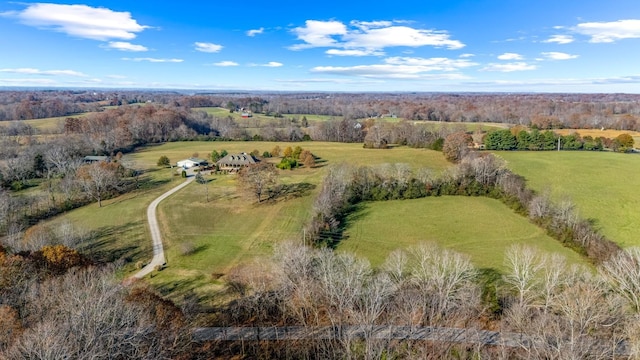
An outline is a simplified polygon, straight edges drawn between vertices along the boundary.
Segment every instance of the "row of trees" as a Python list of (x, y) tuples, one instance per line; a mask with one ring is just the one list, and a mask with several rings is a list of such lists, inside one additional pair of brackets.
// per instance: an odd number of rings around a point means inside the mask
[(534, 129), (530, 131), (523, 130), (519, 128), (515, 128), (510, 130), (499, 130), (490, 132), (486, 134), (483, 141), (486, 150), (556, 150), (560, 149), (565, 150), (578, 150), (601, 151), (606, 147), (615, 151), (624, 152), (632, 150), (634, 145), (634, 141), (632, 136), (628, 134), (622, 134), (614, 139), (610, 139), (603, 137), (594, 138), (590, 136), (582, 137), (576, 133), (563, 136), (548, 130), (543, 132)]
[(102, 207), (102, 200), (136, 187), (136, 178), (132, 176), (131, 171), (124, 168), (121, 163), (104, 161), (87, 164), (76, 158), (67, 159), (65, 158), (56, 164), (52, 153), (47, 152), (44, 160), (46, 164), (46, 178), (41, 185), (44, 191), (21, 196), (12, 196), (8, 190), (0, 188), (0, 235), (7, 236), (7, 241), (16, 242), (22, 237), (22, 233), (27, 227), (40, 220), (70, 209), (95, 201)]
[[(271, 357), (290, 358), (359, 358), (374, 359), (385, 357), (416, 359), (470, 358), (523, 359), (612, 359), (620, 356), (633, 358), (640, 355), (637, 298), (640, 282), (636, 276), (640, 252), (637, 248), (621, 252), (593, 270), (584, 266), (568, 264), (561, 256), (543, 253), (532, 247), (515, 246), (506, 250), (503, 274), (494, 274), (494, 281), (488, 283), (486, 273), (474, 267), (466, 256), (428, 244), (421, 244), (392, 252), (380, 267), (372, 268), (368, 262), (349, 253), (335, 252), (326, 248), (316, 249), (293, 243), (286, 243), (277, 248), (272, 261), (236, 269), (230, 275), (230, 288), (235, 290), (240, 299), (221, 311), (220, 323), (224, 325), (264, 325), (333, 326), (336, 330), (334, 339), (310, 339), (286, 346), (276, 343), (248, 343), (240, 350), (216, 348), (216, 354), (221, 356), (242, 353), (249, 357), (267, 354)], [(493, 346), (457, 344), (450, 339), (440, 342), (374, 337), (375, 325), (409, 328), (430, 326), (473, 329), (490, 328), (501, 332), (510, 346), (498, 344)], [(348, 325), (361, 325), (366, 338), (353, 338), (350, 332), (339, 330)]]

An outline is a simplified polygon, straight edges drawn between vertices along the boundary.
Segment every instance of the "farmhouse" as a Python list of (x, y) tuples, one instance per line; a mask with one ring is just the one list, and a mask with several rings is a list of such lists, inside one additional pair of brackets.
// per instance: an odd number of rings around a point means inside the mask
[(208, 164), (207, 160), (198, 158), (191, 158), (183, 160), (177, 162), (177, 167), (181, 168), (186, 169), (199, 166), (204, 166), (208, 165)]
[(245, 166), (253, 164), (257, 162), (255, 158), (251, 155), (246, 153), (242, 153), (238, 154), (230, 154), (217, 161), (216, 164), (220, 170), (234, 172)]

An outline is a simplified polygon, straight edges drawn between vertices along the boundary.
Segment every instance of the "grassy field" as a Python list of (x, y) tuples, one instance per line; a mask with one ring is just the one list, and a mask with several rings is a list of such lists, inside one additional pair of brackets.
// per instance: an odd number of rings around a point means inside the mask
[(368, 258), (374, 266), (382, 263), (390, 252), (396, 249), (406, 249), (413, 245), (423, 242), (432, 242), (442, 247), (468, 255), (478, 268), (490, 268), (500, 271), (504, 262), (504, 252), (513, 244), (524, 244), (531, 245), (544, 252), (563, 254), (571, 263), (584, 262), (579, 255), (548, 236), (542, 230), (495, 199), (480, 197), (458, 197), (446, 196), (409, 200), (364, 203), (360, 210), (350, 217), (345, 239), (338, 246), (338, 250), (354, 252)]
[[(64, 123), (64, 119), (69, 116), (65, 116), (63, 117), (56, 117), (39, 119), (21, 120), (17, 120), (32, 127), (39, 133), (58, 133)], [(0, 126), (8, 127), (11, 123), (11, 121), (0, 121)], [(82, 116), (80, 115), (73, 115), (76, 116)]]
[[(407, 163), (415, 168), (422, 167), (429, 167), (435, 170), (443, 170), (450, 165), (439, 152), (423, 149), (414, 149), (406, 147), (396, 147), (392, 149), (364, 149), (360, 143), (302, 142), (293, 143), (281, 142), (174, 142), (156, 146), (149, 146), (134, 153), (125, 156), (125, 160), (133, 162), (137, 168), (153, 168), (161, 155), (167, 155), (173, 164), (178, 161), (192, 156), (197, 153), (199, 157), (208, 158), (213, 150), (226, 150), (230, 153), (239, 152), (250, 152), (256, 149), (261, 154), (265, 151), (270, 151), (277, 145), (283, 150), (288, 146), (294, 147), (299, 146), (309, 150), (327, 164), (345, 162), (358, 165), (389, 163)], [(326, 164), (321, 161), (319, 165)]]
[(59, 223), (68, 221), (83, 233), (92, 232), (95, 236), (86, 250), (97, 255), (105, 261), (113, 261), (119, 259), (125, 260), (124, 274), (134, 271), (136, 262), (146, 262), (150, 260), (152, 253), (152, 249), (149, 231), (147, 226), (146, 211), (148, 204), (161, 194), (180, 183), (181, 178), (173, 176), (170, 169), (159, 169), (141, 177), (144, 181), (139, 189), (113, 199), (104, 200), (101, 207), (94, 203), (65, 213), (46, 222), (49, 225), (54, 226)]
[[(153, 256), (146, 220), (146, 208), (153, 199), (182, 181), (174, 169), (160, 169), (155, 165), (159, 157), (166, 154), (174, 164), (179, 160), (196, 155), (207, 158), (211, 151), (225, 149), (230, 152), (269, 151), (277, 144), (282, 149), (288, 146), (300, 146), (311, 151), (320, 158), (318, 168), (281, 171), (280, 179), (283, 184), (303, 184), (303, 191), (298, 196), (258, 205), (254, 200), (240, 196), (236, 188), (234, 176), (207, 175), (208, 185), (194, 183), (162, 202), (158, 210), (168, 262), (168, 267), (150, 280), (163, 292), (177, 296), (187, 290), (196, 289), (204, 294), (221, 283), (214, 281), (214, 274), (225, 274), (234, 266), (249, 261), (257, 256), (270, 255), (274, 242), (300, 238), (303, 225), (308, 218), (316, 192), (328, 165), (344, 162), (363, 165), (404, 162), (415, 168), (428, 167), (438, 172), (450, 166), (439, 152), (401, 147), (385, 150), (364, 149), (361, 144), (348, 144), (315, 142), (291, 143), (250, 142), (177, 142), (146, 147), (121, 159), (126, 166), (142, 170), (142, 189), (104, 202), (102, 208), (92, 204), (69, 212), (48, 222), (53, 225), (58, 222), (71, 221), (76, 227), (98, 234), (91, 248), (107, 259), (127, 259), (126, 273), (134, 272), (137, 261), (147, 262)], [(210, 202), (206, 202), (205, 185), (209, 191)], [(186, 246), (193, 249), (191, 254), (185, 255)]]
[(561, 152), (498, 152), (497, 154), (507, 161), (510, 169), (526, 178), (530, 187), (538, 191), (550, 191), (555, 200), (566, 198), (574, 202), (583, 218), (595, 219), (597, 224), (605, 235), (622, 246), (640, 246), (640, 238), (638, 232), (640, 221), (640, 196), (635, 195), (640, 187), (640, 156), (633, 154), (622, 154), (607, 152)]
[[(205, 176), (210, 181), (207, 185), (193, 184), (161, 203), (158, 211), (163, 234), (169, 266), (151, 280), (163, 293), (170, 293), (175, 296), (196, 288), (198, 293), (206, 294), (213, 288), (219, 287), (222, 281), (212, 281), (239, 264), (249, 262), (259, 256), (269, 255), (275, 243), (289, 239), (301, 239), (303, 225), (308, 219), (316, 192), (326, 169), (325, 165), (347, 162), (361, 165), (400, 162), (409, 163), (413, 168), (428, 167), (440, 171), (451, 165), (438, 152), (400, 147), (388, 150), (363, 149), (361, 144), (349, 144), (314, 142), (294, 143), (250, 142), (186, 142), (182, 143), (169, 143), (159, 146), (150, 147), (126, 157), (139, 167), (154, 167), (157, 160), (162, 154), (168, 156), (172, 162), (191, 156), (196, 151), (200, 157), (205, 157), (213, 150), (233, 152), (249, 152), (256, 148), (259, 152), (270, 151), (276, 144), (282, 149), (288, 146), (300, 146), (311, 151), (320, 158), (321, 167), (281, 172), (280, 181), (285, 184), (304, 184), (305, 190), (299, 196), (257, 205), (255, 200), (240, 196), (236, 188), (234, 176), (214, 175)], [(210, 201), (206, 203), (205, 186), (208, 187)], [(194, 249), (190, 254), (186, 249)]]

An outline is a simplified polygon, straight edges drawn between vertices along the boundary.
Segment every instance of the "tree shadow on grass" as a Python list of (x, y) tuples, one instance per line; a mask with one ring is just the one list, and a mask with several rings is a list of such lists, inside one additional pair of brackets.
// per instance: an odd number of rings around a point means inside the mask
[(192, 248), (184, 249), (180, 252), (182, 252), (181, 256), (186, 257), (197, 254), (206, 250), (211, 246), (208, 244), (203, 244), (199, 246), (197, 246)]
[(208, 280), (204, 274), (193, 277), (181, 277), (179, 280), (173, 279), (163, 281), (161, 277), (161, 273), (151, 273), (152, 277), (158, 277), (155, 283), (154, 287), (161, 295), (169, 297), (178, 302), (189, 301), (198, 304), (205, 304), (211, 302), (215, 296), (215, 293), (196, 293), (194, 290), (202, 286), (202, 284), (208, 282)]
[(80, 248), (83, 253), (85, 253), (97, 262), (108, 263), (119, 261), (127, 263), (137, 260), (141, 260), (144, 255), (140, 246), (133, 245), (129, 241), (128, 244), (120, 244), (120, 239), (126, 237), (128, 238), (135, 237), (136, 228), (140, 227), (140, 222), (128, 222), (128, 223), (116, 226), (105, 226), (93, 231), (87, 240), (82, 243)]
[(331, 230), (322, 231), (319, 235), (321, 242), (325, 243), (330, 249), (336, 249), (341, 242), (350, 238), (343, 233), (355, 223), (369, 215), (370, 211), (367, 211), (366, 203), (356, 203), (358, 204), (351, 205), (338, 220), (338, 225), (335, 230), (331, 231)]
[(311, 191), (316, 188), (316, 185), (305, 182), (300, 183), (283, 184), (272, 190), (269, 194), (269, 201), (274, 201), (289, 200), (289, 199), (302, 197), (310, 194)]

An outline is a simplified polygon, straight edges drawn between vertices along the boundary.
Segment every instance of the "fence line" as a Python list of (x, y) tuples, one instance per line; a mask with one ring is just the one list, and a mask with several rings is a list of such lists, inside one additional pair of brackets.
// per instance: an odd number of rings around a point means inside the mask
[[(379, 325), (351, 325), (347, 326), (319, 326), (311, 327), (299, 326), (245, 327), (216, 327), (196, 328), (193, 333), (194, 340), (198, 342), (211, 341), (277, 341), (310, 340), (359, 339), (400, 340), (418, 340), (469, 344), (491, 346), (518, 347), (533, 348), (544, 345), (540, 340), (535, 340), (523, 333), (502, 332), (465, 328), (426, 327)], [(613, 353), (618, 356), (630, 356), (629, 350), (625, 341), (614, 345), (602, 344), (596, 347), (600, 350), (614, 346)]]

